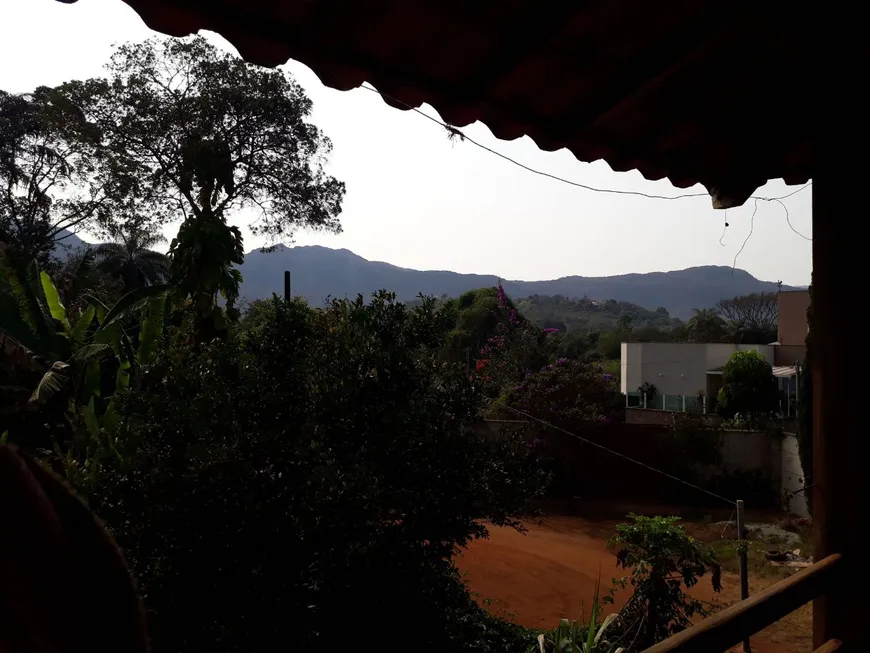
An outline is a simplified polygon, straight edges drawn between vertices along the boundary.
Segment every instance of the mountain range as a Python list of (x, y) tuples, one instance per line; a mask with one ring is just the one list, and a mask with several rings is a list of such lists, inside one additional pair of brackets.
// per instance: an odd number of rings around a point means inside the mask
[[(243, 274), (242, 297), (248, 300), (270, 297), (274, 293), (283, 294), (283, 272), (290, 269), (292, 294), (304, 297), (312, 304), (320, 306), (327, 297), (366, 296), (379, 288), (394, 291), (400, 300), (410, 300), (420, 294), (455, 297), (470, 289), (496, 285), (499, 279), (496, 275), (464, 274), (448, 271), (408, 269), (382, 262), (368, 260), (346, 249), (334, 249), (318, 246), (287, 247), (279, 244), (273, 251), (255, 250), (247, 254), (241, 270)], [(777, 282), (762, 281), (743, 270), (722, 266), (703, 266), (674, 271), (630, 274), (602, 277), (571, 276), (541, 281), (501, 280), (507, 295), (518, 298), (536, 295), (561, 295), (568, 298), (612, 299), (629, 302), (653, 310), (664, 306), (673, 317), (685, 319), (691, 316), (693, 308), (711, 307), (720, 300), (748, 293), (777, 291)], [(784, 290), (795, 288), (783, 285)]]
[[(290, 269), (292, 294), (304, 297), (314, 305), (321, 305), (327, 297), (367, 296), (378, 289), (392, 290), (402, 300), (412, 300), (422, 293), (426, 295), (456, 297), (471, 289), (496, 285), (499, 279), (496, 275), (464, 274), (450, 271), (409, 269), (382, 262), (368, 260), (346, 249), (335, 249), (319, 246), (279, 246), (269, 249), (255, 249), (247, 254), (241, 269), (244, 279), (241, 290), (242, 298), (249, 301), (283, 293), (283, 272)], [(720, 300), (748, 293), (777, 291), (777, 283), (759, 280), (744, 270), (721, 266), (702, 266), (667, 272), (638, 273), (601, 277), (571, 276), (541, 281), (501, 280), (505, 291), (515, 299), (538, 295), (560, 295), (567, 298), (611, 299), (632, 303), (651, 310), (664, 306), (672, 317), (687, 319), (695, 308), (709, 308)], [(65, 252), (86, 244), (74, 235), (63, 241)], [(781, 286), (786, 291), (797, 287)]]

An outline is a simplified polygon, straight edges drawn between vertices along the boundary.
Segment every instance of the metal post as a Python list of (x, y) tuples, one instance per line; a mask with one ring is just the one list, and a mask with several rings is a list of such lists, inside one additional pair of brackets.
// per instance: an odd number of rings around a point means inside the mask
[(681, 395), (682, 401), (682, 412), (686, 413), (686, 400), (685, 395)]
[(284, 299), (289, 301), (291, 294), (291, 279), (289, 270), (284, 270)]
[(647, 407), (647, 394), (645, 391), (643, 394), (642, 392), (643, 398), (643, 408), (646, 409)]
[[(739, 548), (739, 567), (741, 600), (746, 600), (749, 596), (748, 569), (748, 560), (746, 546), (747, 546), (746, 533), (744, 521), (744, 500), (737, 500), (736, 505), (737, 525)], [(751, 652), (750, 640), (748, 638), (743, 641), (743, 650), (747, 653)]]

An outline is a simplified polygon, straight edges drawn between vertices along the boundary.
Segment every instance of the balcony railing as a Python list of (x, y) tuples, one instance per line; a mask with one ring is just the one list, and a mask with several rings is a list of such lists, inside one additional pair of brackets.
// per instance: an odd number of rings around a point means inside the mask
[[(842, 565), (840, 554), (834, 554), (751, 597), (734, 605), (648, 649), (643, 653), (721, 653), (736, 645), (792, 612), (808, 602), (833, 589)], [(840, 649), (841, 642), (832, 639), (813, 653), (832, 653)]]

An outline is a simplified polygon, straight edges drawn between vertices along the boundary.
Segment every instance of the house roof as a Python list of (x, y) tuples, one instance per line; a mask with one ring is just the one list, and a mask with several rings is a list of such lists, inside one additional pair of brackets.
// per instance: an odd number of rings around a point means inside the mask
[(251, 62), (274, 67), (292, 58), (307, 64), (327, 86), (346, 91), (369, 81), (393, 107), (405, 109), (427, 103), (435, 107), (445, 121), (459, 127), (480, 120), (500, 139), (514, 139), (527, 134), (544, 150), (570, 149), (581, 162), (603, 159), (616, 171), (638, 170), (648, 179), (668, 178), (678, 188), (704, 183), (720, 209), (740, 204), (770, 178), (784, 178), (788, 184), (805, 183), (812, 175), (811, 102), (802, 101), (803, 78), (808, 67), (813, 12), (783, 9), (780, 3), (720, 2), (716, 0), (674, 0), (665, 5), (644, 0), (588, 0), (584, 2), (543, 3), (531, 0), (166, 0), (126, 0), (152, 29), (179, 37), (205, 28), (222, 34)]

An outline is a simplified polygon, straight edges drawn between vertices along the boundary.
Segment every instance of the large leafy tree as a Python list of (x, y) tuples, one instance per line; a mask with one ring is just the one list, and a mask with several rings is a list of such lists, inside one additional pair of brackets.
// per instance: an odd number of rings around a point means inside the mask
[(161, 220), (183, 219), (178, 235), (171, 243), (171, 273), (182, 294), (193, 299), (201, 322), (220, 328), (223, 314), (217, 306), (218, 293), (225, 297), (228, 311), (233, 317), (241, 276), (233, 267), (243, 261), (242, 234), (228, 219), (235, 210), (248, 209), (257, 212), (251, 230), (277, 240), (301, 227), (340, 231), (338, 219), (345, 186), (322, 169), (332, 145), (309, 120), (312, 105), (301, 87), (284, 72), (256, 67), (209, 44), (203, 37), (184, 39), (157, 39), (118, 47), (108, 66), (108, 78), (66, 83), (61, 91), (82, 110), (88, 121), (99, 127), (103, 157), (101, 168), (131, 191), (136, 211)]
[(19, 265), (29, 264), (34, 258), (44, 265), (57, 245), (76, 231), (94, 224), (101, 215), (106, 220), (111, 198), (116, 192), (96, 168), (96, 148), (99, 139), (96, 127), (86, 121), (80, 109), (66, 96), (55, 89), (41, 87), (28, 94), (11, 94), (0, 90), (0, 239), (8, 244), (7, 254)]

